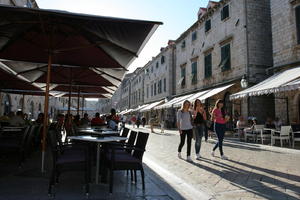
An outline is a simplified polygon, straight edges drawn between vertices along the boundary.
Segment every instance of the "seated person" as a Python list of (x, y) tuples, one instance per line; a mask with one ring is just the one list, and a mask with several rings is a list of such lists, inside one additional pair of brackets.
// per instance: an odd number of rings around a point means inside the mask
[(23, 116), (23, 112), (21, 111), (17, 111), (16, 115), (12, 117), (9, 121), (10, 125), (13, 126), (23, 126), (25, 125), (25, 121)]
[(110, 114), (107, 118), (107, 121), (108, 127), (114, 130), (117, 130), (119, 121), (121, 120), (119, 118), (116, 114), (116, 110), (112, 108), (111, 111), (111, 116)]
[(100, 114), (98, 113), (96, 113), (95, 116), (91, 121), (91, 126), (101, 126), (105, 125), (105, 121), (101, 118), (100, 119)]
[(281, 126), (282, 126), (282, 122), (277, 116), (273, 122), (274, 125), (276, 130), (280, 130)]
[(85, 113), (84, 116), (80, 121), (80, 125), (84, 127), (85, 127), (89, 126), (90, 122), (90, 120), (87, 113)]
[(244, 128), (244, 132), (250, 132), (254, 130), (255, 130), (255, 126), (257, 123), (257, 121), (254, 117), (251, 122), (249, 124), (250, 127)]
[(275, 126), (273, 122), (272, 118), (268, 117), (265, 123), (265, 128), (275, 129)]
[(35, 124), (38, 125), (42, 125), (44, 120), (44, 114), (43, 113), (39, 113), (38, 116), (39, 117), (35, 120)]
[(243, 133), (244, 128), (246, 128), (246, 124), (247, 125), (245, 120), (244, 120), (243, 116), (240, 116), (236, 124), (236, 126), (238, 133), (239, 137), (242, 138), (243, 136), (244, 131)]

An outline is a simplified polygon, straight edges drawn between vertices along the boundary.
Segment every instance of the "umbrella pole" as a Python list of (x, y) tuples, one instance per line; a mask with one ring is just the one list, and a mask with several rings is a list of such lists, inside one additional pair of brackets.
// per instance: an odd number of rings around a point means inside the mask
[(24, 114), (24, 105), (25, 99), (25, 95), (23, 93), (22, 98), (22, 105), (21, 110)]
[(70, 115), (71, 101), (71, 97), (72, 87), (70, 83), (69, 93), (68, 100), (68, 110), (67, 114), (68, 112), (68, 118)]
[(78, 93), (77, 106), (77, 115), (79, 115), (80, 103), (80, 87), (78, 87)]
[(46, 143), (46, 134), (48, 126), (48, 115), (49, 97), (49, 87), (51, 75), (52, 56), (50, 53), (49, 55), (48, 62), (47, 73), (47, 77), (46, 88), (45, 95), (44, 112), (44, 118), (43, 127), (42, 144), (42, 166), (41, 171), (44, 172), (45, 172), (45, 165), (44, 167), (45, 161), (44, 163), (45, 159)]
[(82, 97), (82, 117), (84, 114), (84, 97)]

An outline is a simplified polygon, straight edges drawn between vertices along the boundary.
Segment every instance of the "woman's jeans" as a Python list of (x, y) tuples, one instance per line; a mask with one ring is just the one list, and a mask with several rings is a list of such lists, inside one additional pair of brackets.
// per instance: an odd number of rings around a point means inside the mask
[(202, 138), (204, 134), (205, 129), (204, 124), (199, 124), (201, 125), (196, 125), (195, 128), (195, 134), (196, 138), (194, 139), (196, 139), (195, 146), (195, 151), (197, 155), (198, 153), (199, 155), (201, 146)]
[(180, 135), (180, 143), (178, 148), (178, 152), (181, 152), (182, 148), (184, 146), (185, 140), (186, 135), (187, 137), (187, 156), (190, 156), (191, 150), (191, 146), (192, 136), (193, 134), (192, 129), (188, 129), (190, 130), (182, 130), (182, 133)]
[(220, 153), (222, 157), (223, 154), (223, 148), (222, 148), (224, 136), (225, 135), (226, 125), (224, 124), (215, 123), (215, 131), (218, 138), (218, 142), (215, 145), (213, 149), (214, 152), (219, 146)]

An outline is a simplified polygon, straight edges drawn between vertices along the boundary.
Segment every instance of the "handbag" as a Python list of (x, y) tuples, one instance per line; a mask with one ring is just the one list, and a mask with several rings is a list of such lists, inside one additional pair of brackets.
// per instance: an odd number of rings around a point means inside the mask
[(206, 120), (205, 122), (207, 127), (210, 128), (211, 128), (211, 127), (213, 123), (211, 120)]

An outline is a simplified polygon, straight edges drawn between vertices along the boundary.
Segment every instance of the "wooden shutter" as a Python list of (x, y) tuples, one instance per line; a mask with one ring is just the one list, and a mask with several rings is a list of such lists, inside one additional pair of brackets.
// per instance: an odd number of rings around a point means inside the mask
[(300, 6), (297, 6), (295, 10), (296, 18), (297, 33), (297, 43), (300, 44)]

